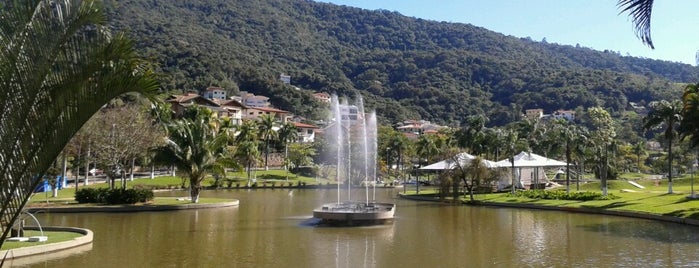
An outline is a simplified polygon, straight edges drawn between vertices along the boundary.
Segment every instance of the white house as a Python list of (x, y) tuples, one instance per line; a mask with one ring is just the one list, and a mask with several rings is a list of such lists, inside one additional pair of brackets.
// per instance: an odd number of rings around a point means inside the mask
[(205, 91), (203, 95), (205, 98), (212, 99), (216, 99), (225, 100), (226, 98), (226, 92), (223, 88), (217, 87), (208, 87)]

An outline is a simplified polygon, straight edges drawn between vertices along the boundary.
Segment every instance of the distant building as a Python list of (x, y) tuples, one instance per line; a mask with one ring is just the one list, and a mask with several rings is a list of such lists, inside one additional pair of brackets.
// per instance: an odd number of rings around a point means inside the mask
[(552, 115), (553, 118), (556, 119), (565, 119), (570, 122), (574, 121), (575, 119), (575, 111), (571, 110), (556, 110)]
[(246, 91), (241, 91), (240, 93), (241, 101), (245, 106), (252, 107), (270, 107), (269, 98), (265, 96), (257, 95), (250, 93)]
[(280, 80), (285, 84), (290, 84), (291, 80), (291, 76), (283, 73), (281, 74), (280, 75)]
[(436, 133), (441, 129), (446, 127), (434, 124), (429, 121), (425, 120), (408, 120), (400, 123), (396, 128), (396, 130), (402, 133), (407, 134), (423, 135), (424, 134), (432, 134)]
[(543, 109), (529, 109), (525, 110), (525, 115), (527, 118), (534, 119), (539, 119), (544, 116)]
[(315, 92), (317, 93), (313, 93), (313, 97), (320, 102), (326, 103), (330, 103), (331, 101), (331, 97), (328, 93), (322, 92)]
[(297, 122), (292, 123), (296, 126), (298, 132), (297, 133), (297, 142), (306, 143), (314, 142), (316, 130), (320, 128), (318, 127), (313, 125)]
[(355, 121), (359, 119), (363, 118), (363, 115), (360, 116), (358, 108), (356, 105), (340, 105), (340, 111), (341, 119), (344, 121)]
[(226, 92), (223, 88), (219, 87), (208, 87), (204, 92), (203, 97), (210, 99), (216, 99), (225, 100), (226, 98)]
[(248, 107), (245, 112), (244, 118), (242, 119), (249, 120), (256, 120), (263, 115), (268, 114), (272, 115), (275, 118), (282, 123), (286, 123), (289, 118), (289, 112), (287, 111), (269, 107)]

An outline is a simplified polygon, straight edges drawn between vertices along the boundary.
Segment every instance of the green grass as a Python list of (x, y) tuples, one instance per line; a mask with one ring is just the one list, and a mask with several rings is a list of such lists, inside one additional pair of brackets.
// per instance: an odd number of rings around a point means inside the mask
[[(506, 193), (484, 194), (475, 194), (475, 200), (499, 203), (520, 203), (533, 204), (545, 206), (600, 209), (609, 210), (627, 211), (679, 217), (682, 218), (699, 219), (699, 199), (695, 200), (687, 198), (691, 191), (691, 176), (683, 176), (673, 180), (673, 194), (667, 194), (667, 180), (656, 180), (640, 178), (633, 180), (647, 188), (643, 189), (634, 186), (624, 180), (608, 180), (608, 192), (620, 198), (611, 200), (578, 201), (562, 200), (552, 200), (532, 199), (521, 197), (511, 197)], [(580, 191), (600, 192), (600, 184), (598, 180), (590, 183), (581, 184)], [(437, 193), (434, 189), (426, 189), (419, 192), (423, 194)], [(696, 182), (695, 191), (699, 197), (699, 176)], [(461, 197), (463, 201), (469, 200), (467, 195)], [(414, 190), (406, 192), (408, 194), (415, 194)], [(571, 189), (575, 191), (575, 185), (571, 184)]]
[[(4, 250), (11, 249), (33, 246), (50, 243), (55, 243), (59, 242), (68, 241), (76, 238), (82, 236), (82, 234), (71, 232), (45, 231), (44, 231), (43, 235), (48, 237), (48, 240), (45, 242), (17, 242), (5, 241), (0, 249)], [(34, 236), (38, 236), (42, 234), (38, 231), (30, 230), (26, 230), (24, 235), (25, 237)]]
[[(276, 187), (286, 186), (290, 183), (295, 186), (300, 182), (310, 185), (333, 183), (335, 182), (329, 179), (321, 178), (316, 179), (312, 177), (298, 176), (290, 172), (288, 182), (286, 179), (287, 172), (283, 170), (270, 170), (268, 171), (256, 171), (257, 180), (259, 187), (265, 182), (268, 186), (274, 183)], [(44, 202), (47, 205), (77, 205), (74, 199), (75, 193), (75, 187), (69, 187), (64, 189), (58, 190), (58, 197), (52, 197), (52, 192), (42, 193), (35, 193), (32, 197), (29, 202), (32, 206), (42, 206)], [(134, 179), (134, 181), (127, 181), (127, 188), (139, 187), (157, 189), (176, 189), (182, 187), (183, 181), (181, 177), (165, 176), (160, 176), (153, 179), (145, 178)], [(227, 172), (227, 179), (233, 180), (233, 188), (237, 182), (242, 188), (247, 182), (247, 174), (243, 172)], [(104, 188), (108, 187), (108, 183), (94, 183), (87, 186), (79, 185), (79, 189), (86, 188)], [(214, 179), (210, 177), (203, 181), (202, 185), (206, 187), (213, 185)], [(184, 180), (184, 188), (189, 186), (187, 180)], [(155, 199), (154, 204), (159, 204), (160, 198)], [(114, 184), (121, 185), (118, 179)], [(228, 187), (224, 181), (223, 188)]]

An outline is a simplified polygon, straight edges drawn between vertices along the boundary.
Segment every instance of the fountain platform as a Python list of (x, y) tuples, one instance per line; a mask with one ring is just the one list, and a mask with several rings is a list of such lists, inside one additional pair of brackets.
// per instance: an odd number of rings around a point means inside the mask
[(321, 207), (313, 211), (313, 217), (320, 219), (323, 224), (346, 226), (355, 226), (376, 225), (390, 223), (394, 220), (395, 204), (389, 203), (346, 201), (341, 203), (331, 203), (325, 204)]

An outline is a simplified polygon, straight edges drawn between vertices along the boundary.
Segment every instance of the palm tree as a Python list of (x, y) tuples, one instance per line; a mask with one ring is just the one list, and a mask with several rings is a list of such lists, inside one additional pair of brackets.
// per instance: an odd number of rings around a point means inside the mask
[(654, 101), (649, 104), (650, 110), (643, 120), (644, 123), (643, 128), (647, 130), (660, 125), (664, 125), (664, 136), (668, 143), (668, 193), (672, 193), (672, 160), (673, 162), (672, 147), (676, 132), (675, 128), (682, 120), (682, 103), (679, 101), (670, 102), (663, 100), (661, 101)]
[(234, 156), (243, 163), (247, 172), (247, 186), (250, 186), (252, 168), (256, 164), (259, 157), (259, 153), (257, 136), (257, 125), (252, 121), (244, 121), (242, 125), (239, 126), (237, 135), (235, 139), (236, 145)]
[[(418, 166), (423, 158), (426, 162), (430, 162), (434, 155), (438, 154), (438, 149), (436, 141), (434, 136), (430, 135), (421, 135), (418, 139), (416, 146), (416, 150), (418, 157)], [(417, 180), (416, 186), (416, 190), (419, 194), (419, 187), (420, 183)]]
[(699, 142), (699, 83), (695, 84), (691, 84), (686, 87), (682, 97), (683, 108), (682, 111), (682, 119), (680, 123), (679, 131), (682, 138), (689, 137), (690, 141), (690, 146), (695, 149)]
[(247, 186), (250, 187), (251, 185), (251, 173), (252, 169), (256, 164), (259, 158), (259, 154), (258, 145), (256, 140), (249, 140), (241, 142), (237, 146), (235, 152), (235, 157), (241, 161), (242, 161), (246, 168), (247, 176)]
[(208, 113), (202, 111), (207, 108), (193, 106), (193, 109), (199, 109), (196, 118), (186, 118), (167, 124), (168, 136), (167, 144), (162, 149), (162, 153), (172, 160), (178, 171), (182, 173), (188, 178), (190, 186), (190, 195), (192, 203), (198, 203), (199, 195), (201, 188), (201, 182), (210, 174), (225, 174), (225, 167), (234, 167), (237, 163), (228, 155), (227, 146), (229, 138), (226, 131), (216, 131), (216, 119)]
[(651, 16), (652, 12), (653, 0), (618, 0), (617, 6), (622, 9), (620, 13), (629, 12), (629, 16), (632, 18), (636, 35), (642, 40), (642, 42), (652, 48), (654, 47), (651, 37)]
[(269, 145), (272, 140), (276, 139), (278, 135), (275, 129), (277, 124), (275, 119), (271, 114), (266, 114), (262, 116), (261, 115), (258, 127), (260, 137), (264, 140), (265, 144), (265, 170), (269, 170), (268, 163)]
[(635, 155), (636, 155), (637, 159), (637, 172), (640, 173), (641, 173), (641, 157), (646, 153), (645, 146), (645, 142), (641, 141), (638, 142), (632, 145), (632, 150)]
[(278, 134), (279, 140), (283, 143), (285, 150), (285, 168), (287, 175), (286, 179), (288, 180), (288, 174), (289, 170), (288, 163), (289, 163), (288, 158), (288, 144), (293, 141), (295, 141), (298, 137), (298, 130), (295, 124), (290, 122), (285, 123), (279, 130)]
[[(43, 175), (71, 138), (90, 117), (110, 100), (126, 92), (138, 92), (152, 98), (158, 85), (151, 72), (137, 56), (132, 42), (122, 34), (111, 34), (105, 24), (106, 18), (100, 5), (91, 0), (79, 1), (56, 0), (3, 1), (0, 18), (0, 101), (4, 106), (4, 111), (0, 117), (0, 178), (0, 216), (5, 227), (13, 225), (39, 181), (34, 179)], [(9, 228), (2, 228), (1, 245), (9, 233)]]

